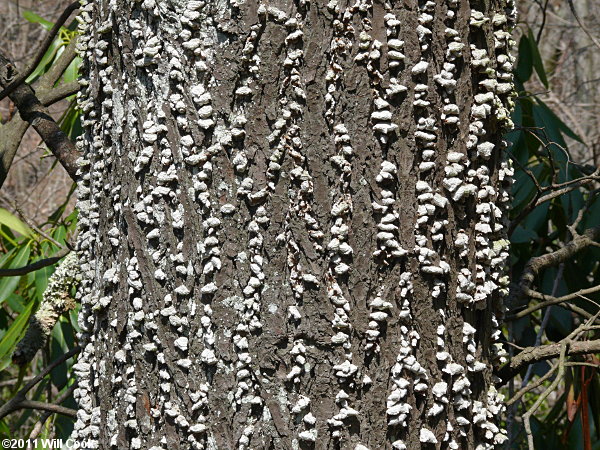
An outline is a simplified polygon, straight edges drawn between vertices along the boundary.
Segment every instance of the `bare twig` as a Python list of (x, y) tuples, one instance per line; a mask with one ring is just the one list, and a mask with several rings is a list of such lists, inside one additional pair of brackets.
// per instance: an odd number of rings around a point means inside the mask
[[(28, 226), (42, 236), (55, 245), (60, 249), (64, 249), (65, 246), (58, 242), (53, 238), (41, 229), (32, 221), (31, 221), (16, 202), (13, 202), (13, 207), (20, 217), (26, 224)], [(67, 247), (72, 248), (68, 244)]]
[(81, 348), (77, 346), (57, 359), (45, 368), (34, 378), (30, 381), (11, 399), (0, 407), (0, 419), (13, 412), (20, 409), (20, 403), (27, 400), (25, 395), (33, 388), (47, 375), (55, 368), (80, 352)]
[(80, 7), (80, 2), (74, 2), (70, 4), (56, 21), (54, 25), (42, 43), (35, 57), (25, 70), (15, 76), (12, 80), (6, 79), (3, 81), (9, 83), (0, 94), (0, 100), (5, 98), (15, 91), (18, 87), (22, 85), (25, 81), (33, 72), (39, 64), (59, 31), (71, 14)]
[[(508, 315), (505, 320), (510, 321), (516, 320), (524, 317), (542, 308), (552, 306), (550, 305), (562, 304), (569, 309), (578, 308), (574, 305), (567, 304), (569, 301), (581, 296), (586, 295), (600, 291), (600, 285), (589, 288), (583, 289), (574, 293), (559, 297), (555, 297), (543, 294), (539, 292), (529, 289), (525, 290), (524, 293), (527, 296), (538, 300), (542, 300), (542, 302), (527, 308), (512, 315)], [(585, 317), (589, 318), (590, 316), (588, 312)]]
[(571, 10), (575, 18), (582, 30), (583, 30), (593, 43), (594, 45), (600, 49), (600, 43), (583, 23), (580, 19), (577, 13), (574, 5), (572, 0), (568, 0), (568, 3)]
[(600, 238), (600, 227), (595, 227), (585, 230), (583, 234), (577, 236), (571, 241), (563, 247), (556, 251), (539, 256), (531, 258), (526, 265), (520, 280), (516, 295), (522, 295), (526, 289), (529, 289), (535, 277), (542, 269), (565, 262), (577, 253), (589, 246)]
[(32, 409), (48, 411), (52, 413), (55, 413), (71, 417), (76, 417), (77, 411), (73, 409), (54, 404), (28, 400), (23, 400), (17, 404), (19, 405), (12, 410), (14, 411), (17, 409)]
[(57, 86), (47, 91), (40, 95), (40, 102), (45, 106), (49, 106), (72, 95), (76, 94), (79, 90), (80, 86), (78, 81), (73, 81), (69, 83), (64, 83)]
[(547, 389), (537, 398), (535, 402), (529, 410), (527, 410), (523, 417), (529, 450), (534, 450), (533, 434), (532, 434), (530, 421), (531, 417), (551, 392), (555, 390), (564, 375), (565, 367), (565, 358), (569, 347), (570, 341), (566, 340), (561, 342), (560, 353), (560, 357), (558, 365), (558, 374)]
[[(560, 354), (560, 342), (539, 347), (529, 347), (514, 357), (505, 367), (511, 369), (506, 372), (515, 373), (522, 367), (529, 364), (550, 359)], [(592, 341), (575, 342), (570, 345), (568, 356), (583, 355), (600, 352), (600, 340), (590, 340)], [(505, 380), (505, 373), (501, 370), (501, 378)]]
[(29, 377), (24, 377), (23, 380), (19, 380), (19, 378), (15, 378), (7, 380), (1, 381), (0, 384), (0, 388), (11, 386), (12, 386), (22, 381), (28, 381), (34, 378), (32, 377), (34, 376), (27, 376)]
[[(546, 310), (541, 324), (537, 333), (535, 342), (534, 346), (539, 347), (541, 344), (541, 340), (546, 327), (549, 320), (552, 309), (552, 306), (549, 306)], [(552, 296), (555, 296), (559, 285), (563, 275), (564, 267), (564, 262), (559, 267), (558, 273), (553, 285), (552, 292)], [(527, 370), (526, 374), (521, 385), (522, 388), (526, 386), (528, 383), (532, 373), (533, 365), (530, 365)]]
[(587, 331), (591, 324), (595, 322), (600, 314), (600, 310), (595, 314), (582, 324), (569, 335), (558, 343), (549, 344), (539, 347), (528, 347), (514, 357), (497, 371), (496, 375), (500, 378), (505, 381), (512, 379), (518, 372), (524, 366), (553, 358), (561, 354), (562, 346), (565, 342), (568, 342), (568, 355), (570, 356), (591, 354), (600, 352), (600, 339), (580, 342), (576, 341), (581, 335)]
[(538, 387), (550, 378), (555, 372), (558, 368), (558, 364), (553, 364), (550, 368), (546, 374), (539, 378), (534, 382), (530, 383), (523, 387), (516, 393), (506, 402), (506, 406), (509, 407), (518, 402), (525, 394)]
[[(41, 432), (45, 423), (48, 419), (54, 412), (49, 411), (45, 411), (40, 417), (38, 421), (34, 426), (29, 436), (29, 439), (32, 440), (37, 438)], [(56, 404), (61, 404), (71, 396), (77, 386), (77, 383), (74, 383), (56, 398)]]

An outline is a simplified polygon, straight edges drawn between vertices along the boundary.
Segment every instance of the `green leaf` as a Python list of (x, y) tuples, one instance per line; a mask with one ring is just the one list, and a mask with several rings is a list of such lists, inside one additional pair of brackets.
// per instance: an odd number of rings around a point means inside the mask
[[(64, 336), (62, 327), (57, 323), (52, 331), (51, 337), (52, 337), (50, 345), (50, 360), (55, 360), (67, 351), (68, 349)], [(50, 374), (52, 382), (58, 386), (66, 384), (68, 380), (67, 363), (65, 362), (53, 369)]]
[(10, 429), (4, 420), (0, 420), (0, 438), (4, 439), (9, 438), (10, 438), (11, 434), (11, 433)]
[(523, 226), (519, 225), (514, 230), (510, 238), (511, 243), (515, 244), (526, 243), (536, 240), (538, 236), (534, 230), (524, 228)]
[(582, 450), (584, 449), (582, 428), (581, 413), (582, 412), (578, 411), (575, 419), (568, 435), (568, 450)]
[(21, 313), (22, 313), (27, 302), (25, 300), (22, 296), (13, 293), (7, 298), (6, 302), (14, 312)]
[(538, 98), (536, 98), (536, 102), (539, 107), (551, 118), (553, 124), (555, 124), (560, 131), (561, 131), (566, 135), (579, 142), (583, 144), (583, 140), (567, 125), (563, 121), (542, 101)]
[(557, 342), (570, 334), (574, 328), (573, 327), (573, 321), (571, 312), (558, 305), (554, 305), (550, 313), (550, 319), (546, 330), (546, 334), (548, 338), (555, 342)]
[(11, 362), (12, 354), (16, 345), (23, 336), (35, 303), (33, 301), (28, 304), (23, 312), (14, 321), (0, 342), (0, 371), (4, 370)]
[[(21, 277), (19, 275), (14, 277), (6, 277), (0, 278), (0, 304), (2, 304), (14, 291), (18, 285)], [(30, 253), (30, 245), (26, 244), (20, 248), (18, 252), (12, 260), (8, 268), (17, 268), (25, 266), (28, 261)]]
[(523, 224), (525, 228), (535, 231), (539, 236), (540, 232), (542, 235), (546, 231), (549, 218), (548, 214), (550, 206), (550, 200), (533, 209), (528, 215), (525, 219)]
[(543, 84), (546, 88), (550, 87), (548, 81), (539, 50), (531, 29), (528, 29), (528, 38), (531, 48), (532, 63), (539, 78)]
[(45, 291), (48, 284), (49, 277), (51, 276), (54, 271), (55, 267), (54, 265), (50, 266), (47, 266), (41, 269), (35, 271), (35, 286), (36, 296), (40, 302)]
[[(512, 187), (513, 193), (512, 212), (516, 214), (532, 199), (537, 192), (537, 186), (531, 178), (531, 176), (523, 171), (515, 172), (515, 182)], [(534, 178), (539, 181), (543, 179), (544, 172), (547, 172), (546, 168), (541, 163), (529, 168), (529, 169)]]
[(40, 76), (47, 72), (52, 63), (62, 52), (64, 46), (64, 42), (61, 39), (57, 38), (52, 43), (44, 55), (42, 59), (34, 71), (26, 80), (27, 83), (31, 83)]
[(21, 221), (21, 220), (4, 208), (0, 208), (0, 224), (3, 224), (22, 235), (28, 237), (32, 237), (32, 233), (28, 226)]
[(43, 26), (47, 31), (51, 30), (54, 25), (54, 23), (47, 20), (38, 15), (32, 11), (30, 10), (24, 10), (22, 14), (24, 18), (28, 21), (32, 23), (38, 23)]
[(76, 57), (69, 65), (63, 74), (62, 78), (63, 82), (68, 83), (77, 80), (79, 76), (79, 68), (82, 61), (80, 57)]
[(531, 45), (527, 36), (523, 35), (519, 41), (518, 54), (518, 61), (515, 73), (517, 79), (523, 83), (530, 79), (533, 71), (533, 58), (532, 54)]
[(69, 321), (74, 332), (77, 333), (81, 332), (81, 330), (78, 324), (78, 314), (80, 309), (80, 305), (78, 304), (74, 310), (69, 311), (68, 316), (69, 314)]
[(13, 248), (0, 257), (0, 268), (4, 268), (5, 266), (12, 257), (17, 250), (17, 248)]

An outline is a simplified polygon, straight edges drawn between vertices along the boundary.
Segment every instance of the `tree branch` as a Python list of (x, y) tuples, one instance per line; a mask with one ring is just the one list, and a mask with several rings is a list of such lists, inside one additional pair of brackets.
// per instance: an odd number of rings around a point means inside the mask
[(42, 410), (67, 416), (72, 417), (76, 417), (77, 411), (73, 409), (54, 404), (28, 400), (22, 400), (18, 405), (18, 406), (14, 408), (12, 412), (18, 409), (31, 409)]
[(34, 83), (34, 89), (38, 92), (41, 98), (43, 92), (53, 88), (59, 80), (61, 76), (77, 55), (76, 48), (78, 40), (77, 36), (74, 36), (64, 50), (60, 56), (52, 65), (49, 69), (38, 81)]
[[(48, 72), (44, 74), (36, 84), (36, 89), (40, 102), (45, 106), (49, 106), (65, 98), (78, 92), (79, 88), (78, 82), (64, 83), (53, 87), (68, 66), (76, 55), (75, 52), (76, 38), (74, 38), (62, 54)], [(19, 114), (15, 114), (10, 121), (0, 127), (0, 188), (2, 187), (20, 143), (30, 124), (23, 120)]]
[(600, 239), (600, 226), (587, 229), (583, 234), (573, 237), (575, 238), (563, 247), (556, 251), (532, 258), (527, 263), (517, 289), (517, 295), (522, 295), (531, 285), (534, 279), (542, 269), (565, 262), (580, 251), (593, 244)]
[(39, 99), (41, 103), (45, 106), (49, 106), (72, 95), (77, 93), (80, 88), (79, 81), (73, 81), (73, 82), (61, 84), (51, 89), (40, 94)]
[[(536, 347), (527, 347), (498, 370), (497, 374), (503, 381), (507, 381), (516, 375), (520, 369), (527, 365), (546, 360), (559, 356), (561, 352), (562, 342)], [(583, 355), (600, 352), (600, 340), (596, 340), (577, 342), (571, 342), (568, 349), (568, 356)]]
[(547, 295), (531, 290), (526, 290), (525, 293), (528, 297), (542, 300), (542, 302), (527, 308), (512, 315), (507, 316), (505, 320), (508, 321), (516, 320), (524, 317), (542, 308), (558, 304), (565, 303), (578, 297), (591, 294), (600, 291), (600, 285), (585, 289), (582, 289), (577, 292), (558, 297)]
[[(59, 127), (50, 115), (47, 109), (36, 96), (33, 90), (29, 85), (23, 84), (14, 89), (10, 97), (17, 107), (22, 118), (31, 124), (74, 181), (76, 179), (78, 152), (75, 145)], [(4, 56), (0, 54), (0, 70), (7, 71), (12, 64)]]
[[(36, 439), (40, 434), (45, 423), (52, 414), (52, 411), (45, 411), (40, 417), (38, 421), (34, 426), (29, 437), (30, 440)], [(68, 388), (58, 397), (56, 399), (56, 404), (61, 404), (71, 396), (78, 384), (75, 382)]]
[(40, 269), (54, 264), (58, 262), (71, 251), (68, 249), (64, 249), (57, 253), (55, 256), (37, 261), (33, 263), (23, 267), (10, 269), (0, 269), (0, 278), (3, 277), (21, 276)]
[(7, 123), (1, 126), (0, 127), (0, 189), (7, 178), (9, 168), (11, 165), (20, 143), (28, 128), (29, 124), (25, 121), (17, 114)]
[(72, 2), (65, 10), (57, 20), (47, 36), (42, 43), (36, 55), (29, 65), (22, 72), (18, 74), (14, 71), (7, 71), (6, 74), (12, 74), (10, 78), (4, 76), (4, 80), (0, 80), (1, 84), (9, 83), (0, 94), (0, 101), (8, 96), (17, 90), (33, 72), (39, 64), (59, 31), (71, 14), (80, 7), (80, 2)]
[(560, 343), (560, 348), (559, 352), (560, 358), (558, 365), (558, 374), (547, 389), (537, 398), (535, 402), (526, 412), (523, 416), (523, 420), (526, 432), (529, 450), (534, 450), (534, 446), (533, 435), (531, 429), (530, 418), (548, 396), (558, 385), (564, 375), (565, 365), (564, 365), (567, 352), (569, 352), (571, 343), (568, 339)]
[(47, 375), (55, 368), (64, 362), (80, 352), (81, 348), (77, 346), (64, 354), (45, 368), (34, 378), (30, 381), (11, 399), (0, 407), (0, 419), (4, 418), (5, 416), (18, 409), (21, 402), (27, 400), (25, 395), (43, 379)]

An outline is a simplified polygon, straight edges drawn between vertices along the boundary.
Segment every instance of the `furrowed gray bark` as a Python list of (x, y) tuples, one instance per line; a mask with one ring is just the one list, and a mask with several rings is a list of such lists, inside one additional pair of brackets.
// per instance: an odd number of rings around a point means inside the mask
[(509, 28), (514, 24), (513, 5), (505, 1), (394, 2), (281, 0), (277, 1), (99, 0), (82, 5), (80, 50), (85, 60), (81, 103), (85, 133), (82, 142), (79, 251), (85, 276), (79, 291), (84, 349), (77, 364), (79, 413), (73, 436), (104, 449), (247, 448), (493, 448), (507, 438), (500, 426), (502, 399), (494, 388), (493, 365), (503, 360), (497, 326), (508, 281), (504, 269), (508, 252), (504, 229), (511, 170), (503, 158), (502, 132), (508, 127), (512, 88)]

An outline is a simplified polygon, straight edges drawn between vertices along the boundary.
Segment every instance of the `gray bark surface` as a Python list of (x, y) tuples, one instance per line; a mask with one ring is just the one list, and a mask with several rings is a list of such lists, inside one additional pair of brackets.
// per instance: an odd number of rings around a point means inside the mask
[(80, 225), (79, 246), (83, 272), (80, 323), (84, 350), (77, 364), (79, 413), (73, 436), (103, 449), (286, 448), (492, 448), (506, 437), (499, 424), (503, 405), (493, 385), (492, 367), (503, 355), (496, 346), (498, 318), (507, 281), (504, 271), (507, 254), (503, 223), (511, 170), (503, 161), (502, 129), (509, 127), (512, 58), (509, 54), (512, 6), (504, 1), (393, 2), (280, 0), (276, 1), (97, 0), (83, 5), (80, 51), (85, 55), (84, 86), (80, 102), (84, 115), (79, 195)]

